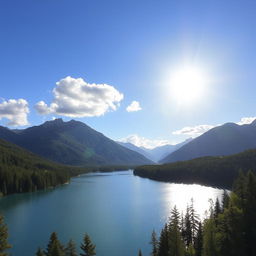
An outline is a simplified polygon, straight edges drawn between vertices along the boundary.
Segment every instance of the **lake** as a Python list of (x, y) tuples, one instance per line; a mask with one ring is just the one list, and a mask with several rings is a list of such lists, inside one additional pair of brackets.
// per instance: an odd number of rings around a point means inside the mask
[(209, 199), (214, 200), (222, 195), (223, 191), (218, 189), (197, 185), (189, 185), (158, 182), (134, 176), (131, 170), (111, 173), (92, 173), (73, 178), (70, 184), (61, 186), (55, 189), (41, 192), (13, 195), (5, 197), (0, 199), (0, 213), (5, 216), (5, 221), (8, 225), (10, 238), (9, 242), (14, 246), (10, 251), (13, 256), (33, 256), (38, 246), (45, 248), (51, 232), (56, 231), (64, 244), (71, 238), (75, 240), (78, 247), (82, 239), (83, 235), (86, 231), (96, 245), (97, 256), (137, 256), (140, 247), (144, 255), (149, 255), (151, 247), (149, 243), (152, 230), (159, 232), (168, 218), (172, 208), (175, 204), (181, 212), (185, 210), (192, 197), (196, 211), (203, 218), (210, 204)]

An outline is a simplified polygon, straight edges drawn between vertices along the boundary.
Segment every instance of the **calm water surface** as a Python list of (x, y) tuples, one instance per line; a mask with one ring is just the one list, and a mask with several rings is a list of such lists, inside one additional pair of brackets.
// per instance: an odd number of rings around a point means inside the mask
[(144, 255), (149, 255), (150, 251), (149, 239), (154, 228), (158, 233), (169, 216), (172, 207), (176, 205), (180, 211), (185, 211), (187, 205), (193, 197), (196, 211), (203, 217), (209, 206), (209, 199), (214, 199), (222, 194), (222, 190), (202, 186), (164, 183), (133, 176), (132, 171), (88, 174), (72, 179), (71, 184), (62, 186), (54, 190), (25, 194), (13, 195), (0, 199), (0, 213), (4, 215), (9, 229), (10, 241), (13, 246), (11, 252), (13, 256), (33, 256), (38, 246), (45, 248), (48, 242), (50, 233), (54, 231), (58, 232), (60, 240), (65, 244), (71, 237), (79, 245), (85, 232), (89, 233), (96, 246), (97, 256), (136, 256), (140, 247)]

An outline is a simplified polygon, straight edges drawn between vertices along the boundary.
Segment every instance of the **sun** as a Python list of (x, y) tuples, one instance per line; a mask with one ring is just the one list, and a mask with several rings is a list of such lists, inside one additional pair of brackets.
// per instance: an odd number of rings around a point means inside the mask
[(206, 76), (205, 75), (201, 69), (194, 67), (184, 67), (175, 71), (171, 74), (171, 78), (170, 85), (172, 97), (176, 99), (179, 103), (184, 104), (192, 103), (196, 101), (199, 101), (202, 96), (203, 98), (203, 96), (207, 82)]

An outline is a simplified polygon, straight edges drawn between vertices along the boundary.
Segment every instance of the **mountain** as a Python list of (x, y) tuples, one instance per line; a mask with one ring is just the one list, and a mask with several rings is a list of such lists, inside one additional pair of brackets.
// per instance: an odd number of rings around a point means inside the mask
[(227, 123), (221, 126), (216, 127), (208, 131), (202, 135), (194, 139), (190, 142), (161, 160), (160, 163), (167, 163), (179, 161), (188, 160), (195, 158), (206, 156), (219, 156), (235, 154), (243, 151), (248, 149), (252, 149), (256, 148), (256, 120), (250, 124), (244, 125), (238, 125), (234, 123)]
[(146, 157), (146, 158), (151, 160), (154, 161), (152, 158), (152, 155), (149, 153), (148, 153), (146, 148), (138, 147), (131, 143), (127, 142), (121, 142), (117, 141), (118, 144), (122, 145), (122, 146), (134, 151)]
[(152, 163), (152, 162), (141, 155), (120, 145), (81, 122), (73, 120), (64, 123), (62, 119), (54, 119), (56, 120), (44, 122), (44, 124), (17, 131), (17, 130), (12, 131), (4, 127), (0, 127), (0, 138), (4, 139), (13, 143), (47, 159), (58, 162), (63, 164), (80, 166), (78, 165), (138, 165)]
[(153, 148), (154, 149), (147, 149), (143, 148), (145, 151), (151, 155), (151, 157), (150, 159), (156, 162), (157, 162), (178, 149), (192, 140), (192, 138), (190, 138), (178, 144), (172, 145), (165, 145)]
[(187, 183), (195, 183), (205, 185), (215, 186), (230, 189), (234, 181), (237, 177), (240, 171), (246, 172), (250, 170), (256, 173), (256, 149), (251, 150), (247, 150), (241, 153), (236, 154), (227, 156), (209, 157), (203, 157), (190, 160), (186, 161), (182, 161), (160, 165), (154, 165), (140, 166), (135, 168), (134, 174), (142, 177), (149, 178), (154, 180), (170, 182)]
[(174, 145), (165, 145), (153, 148), (154, 149), (150, 149), (142, 147), (138, 147), (131, 143), (125, 142), (116, 142), (123, 146), (127, 148), (137, 152), (143, 155), (147, 158), (155, 162), (157, 162), (161, 159), (165, 157), (169, 154), (173, 152), (178, 149), (192, 140), (192, 138), (190, 138), (178, 144)]

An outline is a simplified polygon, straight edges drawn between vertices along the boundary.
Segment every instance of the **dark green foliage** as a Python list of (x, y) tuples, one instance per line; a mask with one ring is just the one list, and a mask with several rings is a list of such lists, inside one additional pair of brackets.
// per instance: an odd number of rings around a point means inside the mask
[(200, 256), (202, 255), (203, 245), (203, 237), (202, 224), (203, 223), (199, 222), (198, 229), (195, 239), (194, 246), (195, 250), (195, 254), (196, 256)]
[(76, 251), (76, 246), (73, 240), (72, 239), (70, 240), (69, 241), (65, 249), (65, 256), (78, 256), (77, 252)]
[(82, 251), (83, 252), (79, 254), (82, 256), (92, 256), (96, 255), (95, 248), (96, 246), (92, 243), (90, 238), (88, 234), (85, 234), (83, 240), (83, 242), (80, 247)]
[(256, 189), (256, 179), (255, 175), (251, 172), (250, 171), (247, 175), (245, 182), (244, 191), (245, 197), (243, 201), (242, 208), (244, 216), (245, 225), (246, 251), (248, 256), (256, 255), (256, 248), (255, 244), (256, 238)]
[(56, 232), (53, 232), (50, 237), (49, 244), (48, 242), (47, 248), (45, 252), (46, 256), (65, 256), (64, 248), (63, 246), (58, 239), (57, 234)]
[(219, 201), (219, 200), (217, 197), (214, 208), (214, 214), (213, 212), (214, 218), (215, 218), (219, 217), (218, 216), (221, 212), (221, 207)]
[(222, 197), (222, 204), (221, 211), (223, 212), (225, 208), (228, 208), (230, 199), (228, 194), (226, 190), (224, 190)]
[(68, 122), (63, 122), (62, 119), (57, 119), (52, 121), (48, 121), (41, 125), (28, 128), (18, 132), (9, 130), (3, 127), (0, 127), (0, 138), (4, 139), (47, 159), (64, 164), (76, 166), (93, 165), (134, 165), (149, 164), (153, 162), (138, 153), (124, 147), (115, 142), (81, 122), (72, 120)]
[(191, 200), (191, 204), (188, 206), (187, 207), (186, 213), (184, 219), (182, 216), (181, 225), (181, 232), (183, 240), (185, 244), (186, 249), (192, 251), (191, 246), (192, 248), (195, 244), (196, 240), (198, 236), (199, 227), (200, 223), (199, 217), (195, 212), (193, 200)]
[(168, 229), (168, 255), (170, 255), (183, 256), (185, 252), (185, 248), (180, 229), (179, 214), (176, 208), (176, 206), (171, 213), (171, 216)]
[(157, 256), (158, 254), (158, 241), (157, 236), (155, 231), (153, 230), (151, 237), (151, 241), (150, 244), (152, 245), (152, 249), (151, 256)]
[(4, 220), (2, 216), (0, 216), (0, 256), (5, 256), (10, 255), (5, 251), (12, 247), (8, 244), (8, 231), (7, 227), (4, 223)]
[(189, 246), (192, 242), (192, 225), (190, 216), (189, 207), (187, 207), (186, 214), (184, 220), (184, 229), (182, 231), (183, 238), (185, 242), (186, 247), (190, 247)]
[[(227, 188), (231, 188), (233, 183), (241, 170), (249, 170), (256, 171), (256, 150), (250, 150), (234, 155), (229, 156), (211, 157), (207, 157), (199, 158), (187, 161), (173, 163), (161, 165), (154, 165), (135, 167), (134, 174), (139, 176), (161, 181), (173, 182), (190, 183), (195, 183), (214, 186)], [(238, 188), (239, 184), (234, 186)]]
[(5, 195), (13, 193), (31, 192), (52, 187), (68, 182), (71, 176), (90, 170), (85, 168), (76, 168), (57, 164), (43, 159), (17, 146), (2, 140), (0, 140), (0, 194)]
[(45, 256), (45, 255), (42, 249), (40, 248), (39, 247), (36, 253), (36, 256)]
[(214, 256), (218, 255), (217, 252), (217, 243), (216, 232), (216, 228), (215, 223), (213, 219), (207, 219), (204, 224), (203, 243), (203, 251), (202, 255), (205, 256)]
[(168, 255), (169, 247), (169, 235), (167, 223), (162, 230), (161, 233), (159, 241), (158, 255), (160, 256), (164, 256)]
[(138, 255), (138, 256), (142, 256), (142, 253), (140, 249)]

